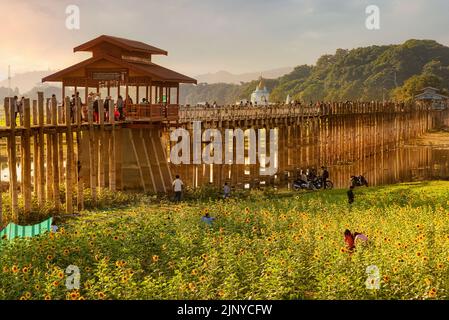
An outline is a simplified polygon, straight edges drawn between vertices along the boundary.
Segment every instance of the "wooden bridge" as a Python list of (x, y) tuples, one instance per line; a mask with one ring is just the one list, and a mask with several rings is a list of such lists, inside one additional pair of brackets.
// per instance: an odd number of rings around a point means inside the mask
[[(169, 162), (170, 143), (167, 132), (172, 128), (179, 127), (189, 128), (192, 121), (203, 121), (203, 127), (229, 128), (274, 126), (285, 129), (281, 134), (288, 148), (298, 147), (292, 141), (296, 131), (301, 142), (308, 145), (316, 144), (320, 141), (335, 141), (335, 145), (327, 145), (336, 157), (342, 152), (355, 152), (351, 147), (370, 148), (418, 136), (435, 126), (436, 117), (432, 117), (432, 110), (425, 105), (385, 103), (374, 102), (368, 103), (324, 103), (311, 105), (275, 105), (264, 107), (231, 106), (214, 108), (188, 107), (170, 104), (150, 105), (132, 105), (126, 111), (126, 120), (116, 121), (114, 114), (114, 101), (110, 100), (105, 107), (103, 100), (98, 100), (99, 122), (94, 122), (93, 100), (89, 100), (84, 108), (78, 99), (72, 112), (69, 97), (65, 98), (62, 106), (58, 107), (55, 99), (44, 99), (43, 93), (39, 91), (37, 100), (24, 99), (23, 114), (15, 115), (12, 97), (4, 100), (5, 126), (0, 127), (0, 138), (7, 138), (9, 176), (8, 183), (10, 202), (4, 204), (10, 214), (5, 220), (0, 213), (0, 221), (26, 222), (31, 212), (49, 204), (57, 211), (71, 212), (84, 209), (84, 190), (89, 188), (93, 203), (97, 201), (99, 192), (106, 189), (113, 191), (135, 189), (147, 192), (170, 192), (173, 173), (188, 170), (182, 166), (175, 166)], [(312, 153), (328, 163), (332, 163), (332, 158), (322, 158), (328, 154), (322, 145)], [(230, 171), (228, 178), (216, 178), (218, 184), (233, 176)], [(87, 117), (83, 119), (83, 107), (87, 112)], [(19, 208), (19, 194), (23, 204)], [(186, 180), (187, 185), (196, 185)], [(382, 140), (378, 134), (382, 130)]]
[(431, 109), (429, 105), (421, 104), (411, 104), (387, 102), (386, 103), (376, 102), (370, 102), (366, 103), (360, 102), (343, 102), (339, 103), (319, 103), (310, 105), (308, 104), (288, 104), (264, 106), (244, 106), (236, 105), (222, 106), (215, 108), (210, 107), (206, 109), (204, 106), (180, 107), (178, 123), (188, 123), (194, 121), (201, 121), (205, 122), (216, 121), (220, 122), (225, 121), (243, 121), (268, 120), (272, 121), (283, 120), (299, 119), (307, 117), (324, 117), (348, 115), (375, 114), (395, 114), (424, 111), (428, 111)]

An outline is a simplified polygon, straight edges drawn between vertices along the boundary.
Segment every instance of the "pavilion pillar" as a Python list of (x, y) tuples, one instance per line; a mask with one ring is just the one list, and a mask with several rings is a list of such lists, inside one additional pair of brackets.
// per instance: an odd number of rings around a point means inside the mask
[(148, 102), (148, 95), (149, 91), (148, 93), (149, 89), (148, 85), (146, 85), (146, 99)]
[(163, 102), (163, 85), (161, 84), (159, 88), (159, 98), (161, 105)]
[(177, 85), (177, 93), (176, 100), (176, 104), (179, 105), (179, 82)]
[(155, 91), (155, 99), (154, 97), (155, 104), (158, 104), (159, 103), (158, 98), (158, 87), (156, 84), (155, 88), (154, 93)]
[(110, 83), (108, 80), (107, 87), (107, 95), (110, 96)]
[(85, 86), (85, 100), (84, 100), (86, 105), (87, 105), (88, 95), (88, 86), (87, 81), (86, 79)]
[(136, 104), (139, 104), (139, 85), (136, 85)]
[(150, 104), (152, 104), (152, 81), (150, 81), (149, 90), (150, 98), (149, 96), (150, 101), (149, 99)]

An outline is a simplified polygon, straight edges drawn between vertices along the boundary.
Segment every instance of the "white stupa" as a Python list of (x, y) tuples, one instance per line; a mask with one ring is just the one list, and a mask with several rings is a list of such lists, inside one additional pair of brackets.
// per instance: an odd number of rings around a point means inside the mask
[(291, 98), (289, 94), (288, 94), (286, 98), (285, 104), (290, 104), (291, 102)]
[(251, 95), (251, 101), (254, 106), (254, 104), (261, 105), (268, 105), (269, 99), (269, 93), (264, 83), (264, 81), (262, 77), (259, 78), (259, 83), (255, 90)]

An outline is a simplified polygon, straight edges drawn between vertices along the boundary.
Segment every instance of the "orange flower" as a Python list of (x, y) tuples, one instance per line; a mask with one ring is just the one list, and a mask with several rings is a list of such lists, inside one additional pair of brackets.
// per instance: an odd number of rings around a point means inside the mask
[(153, 263), (154, 262), (158, 262), (159, 260), (159, 256), (157, 255), (153, 255), (152, 258)]

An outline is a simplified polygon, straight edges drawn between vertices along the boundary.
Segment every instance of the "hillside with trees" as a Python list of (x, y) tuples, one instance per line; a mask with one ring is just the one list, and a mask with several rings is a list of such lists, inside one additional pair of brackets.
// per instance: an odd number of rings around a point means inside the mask
[[(432, 40), (409, 40), (402, 44), (398, 45), (371, 46), (349, 50), (343, 49), (337, 49), (335, 54), (327, 54), (320, 57), (315, 65), (299, 65), (291, 72), (279, 78), (265, 81), (271, 93), (270, 101), (285, 101), (288, 94), (293, 99), (307, 102), (320, 100), (331, 101), (360, 100), (380, 100), (384, 99), (405, 100), (412, 99), (423, 87), (430, 86), (440, 89), (443, 93), (447, 93), (449, 89), (449, 48)], [(257, 85), (257, 80), (239, 85), (227, 84), (200, 84), (196, 86), (183, 86), (181, 98), (182, 103), (194, 104), (203, 101), (222, 103), (233, 103), (240, 99), (249, 99), (251, 93)]]

